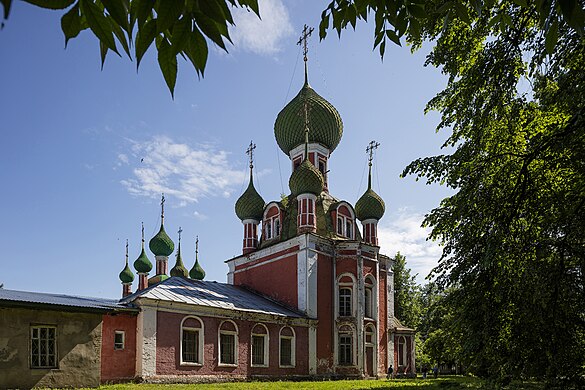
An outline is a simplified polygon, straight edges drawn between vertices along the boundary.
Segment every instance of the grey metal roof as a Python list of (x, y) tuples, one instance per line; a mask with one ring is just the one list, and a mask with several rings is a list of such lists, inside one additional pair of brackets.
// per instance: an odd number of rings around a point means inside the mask
[(0, 289), (0, 305), (20, 306), (41, 305), (45, 305), (57, 307), (68, 308), (86, 309), (104, 311), (121, 309), (128, 310), (129, 306), (120, 304), (117, 300), (66, 295), (10, 290), (4, 289)]
[(124, 298), (120, 302), (132, 302), (138, 297), (171, 302), (179, 302), (192, 305), (259, 313), (300, 318), (302, 315), (264, 297), (238, 286), (212, 281), (201, 281), (188, 279), (180, 277), (170, 277), (162, 282)]

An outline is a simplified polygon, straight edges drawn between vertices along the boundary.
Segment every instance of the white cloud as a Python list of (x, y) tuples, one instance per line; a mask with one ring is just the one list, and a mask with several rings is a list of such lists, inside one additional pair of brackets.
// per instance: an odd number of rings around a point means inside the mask
[(412, 275), (418, 274), (417, 281), (424, 284), (424, 279), (437, 264), (442, 252), (442, 248), (435, 242), (427, 239), (431, 229), (420, 227), (424, 218), (424, 214), (404, 208), (399, 210), (395, 215), (386, 216), (383, 220), (387, 221), (382, 223), (378, 226), (379, 243), (385, 253), (392, 257), (397, 251), (406, 257), (407, 267), (411, 269)]
[(259, 0), (259, 6), (261, 19), (252, 11), (248, 11), (243, 8), (237, 8), (233, 9), (233, 16), (236, 26), (230, 28), (230, 35), (234, 44), (235, 50), (242, 50), (263, 55), (273, 55), (281, 51), (281, 45), (284, 39), (292, 35), (293, 29), (288, 12), (282, 0)]
[(200, 221), (204, 221), (208, 219), (209, 217), (207, 215), (200, 213), (197, 211), (196, 210), (193, 214), (193, 215), (196, 219)]
[(128, 164), (129, 160), (127, 155), (122, 153), (121, 152), (118, 156), (119, 164)]
[(159, 197), (161, 193), (178, 198), (180, 207), (195, 202), (204, 197), (230, 196), (234, 186), (241, 186), (246, 176), (246, 171), (234, 169), (228, 160), (228, 152), (216, 149), (213, 145), (198, 145), (198, 149), (192, 149), (189, 145), (178, 143), (165, 136), (157, 136), (150, 140), (143, 142), (132, 141), (132, 153), (140, 165), (132, 170), (133, 177), (120, 181), (131, 194), (139, 196)]

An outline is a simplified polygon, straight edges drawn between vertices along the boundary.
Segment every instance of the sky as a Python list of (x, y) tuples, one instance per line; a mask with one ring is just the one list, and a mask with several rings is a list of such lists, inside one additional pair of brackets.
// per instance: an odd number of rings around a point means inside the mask
[[(158, 67), (154, 47), (147, 52), (137, 73), (135, 63), (111, 53), (101, 69), (98, 40), (87, 29), (65, 47), (60, 25), (61, 11), (44, 10), (22, 2), (14, 2), (9, 20), (0, 34), (0, 201), (0, 246), (4, 248), (0, 281), (8, 289), (116, 298), (122, 293), (118, 275), (124, 266), (125, 242), (128, 238), (130, 264), (140, 253), (141, 221), (145, 225), (146, 244), (160, 227), (160, 195), (165, 192), (165, 227), (176, 246), (179, 226), (183, 229), (181, 246), (183, 260), (190, 269), (195, 259), (195, 237), (199, 235), (199, 259), (208, 280), (226, 281), (227, 267), (224, 261), (241, 253), (243, 227), (233, 209), (248, 180), (246, 148), (252, 139), (255, 144), (255, 186), (266, 202), (289, 192), (290, 162), (275, 142), (273, 126), (278, 113), (303, 85), (303, 60), (297, 41), (304, 24), (316, 27), (327, 2), (310, 0), (260, 0), (261, 21), (253, 13), (234, 9), (235, 27), (231, 29), (234, 45), (228, 45), (229, 54), (213, 46), (202, 80), (188, 62), (179, 59), (179, 72), (173, 100)], [(423, 217), (451, 192), (447, 188), (398, 176), (413, 159), (442, 153), (440, 147), (447, 135), (434, 131), (439, 120), (438, 113), (423, 114), (426, 103), (447, 84), (439, 70), (423, 66), (428, 48), (412, 54), (408, 47), (388, 46), (383, 62), (373, 47), (373, 26), (362, 22), (353, 30), (344, 31), (340, 40), (334, 32), (320, 42), (316, 30), (309, 42), (309, 80), (312, 87), (338, 109), (344, 124), (343, 138), (329, 161), (329, 187), (331, 194), (354, 205), (367, 186), (367, 145), (372, 139), (381, 143), (374, 160), (374, 190), (385, 200), (386, 212), (379, 224), (380, 251), (391, 256), (400, 251), (421, 284), (442, 253), (439, 244), (427, 240), (428, 229), (420, 227)], [(175, 262), (174, 253), (169, 259), (169, 270)]]

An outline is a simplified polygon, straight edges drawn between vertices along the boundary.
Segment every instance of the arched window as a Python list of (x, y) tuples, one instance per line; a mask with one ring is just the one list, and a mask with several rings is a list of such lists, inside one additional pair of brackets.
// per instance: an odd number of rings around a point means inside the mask
[(348, 325), (344, 325), (339, 328), (338, 333), (338, 361), (339, 365), (353, 365), (353, 351), (354, 333), (352, 328)]
[(355, 309), (354, 304), (355, 281), (355, 277), (348, 273), (339, 276), (337, 281), (338, 287), (338, 293), (337, 300), (338, 302), (337, 313), (339, 317), (349, 317), (354, 316)]
[(199, 318), (192, 316), (186, 316), (181, 322), (181, 336), (180, 365), (203, 365), (203, 346), (204, 342), (203, 337), (204, 334), (203, 329), (203, 323)]
[(341, 287), (339, 290), (339, 316), (352, 316), (352, 307), (351, 303), (352, 299), (352, 289), (348, 287)]
[(355, 220), (353, 212), (347, 204), (344, 202), (338, 206), (336, 212), (337, 216), (336, 223), (336, 231), (338, 235), (346, 238), (353, 239), (355, 238), (354, 223)]
[(295, 334), (294, 329), (288, 326), (285, 326), (281, 328), (279, 335), (279, 367), (294, 367), (296, 363), (295, 354), (296, 345), (295, 338)]
[(367, 318), (376, 318), (376, 311), (375, 309), (377, 306), (375, 302), (375, 292), (374, 288), (375, 286), (375, 282), (374, 278), (370, 274), (365, 278), (364, 301), (364, 316)]
[(376, 335), (375, 328), (372, 324), (368, 324), (365, 329), (365, 344), (368, 345), (372, 345), (376, 344)]
[(236, 324), (230, 320), (225, 320), (219, 325), (218, 343), (219, 347), (218, 351), (219, 359), (219, 365), (228, 366), (233, 366), (237, 365), (238, 347), (238, 329)]
[(264, 226), (264, 240), (270, 240), (276, 238), (280, 236), (280, 208), (276, 203), (272, 203), (268, 205), (264, 214), (263, 222)]
[(252, 366), (265, 367), (269, 366), (269, 355), (268, 351), (269, 341), (269, 335), (268, 328), (263, 324), (257, 324), (252, 328), (251, 337), (251, 362)]
[(398, 366), (406, 366), (407, 357), (406, 355), (407, 351), (406, 342), (406, 338), (403, 336), (399, 336), (398, 339)]

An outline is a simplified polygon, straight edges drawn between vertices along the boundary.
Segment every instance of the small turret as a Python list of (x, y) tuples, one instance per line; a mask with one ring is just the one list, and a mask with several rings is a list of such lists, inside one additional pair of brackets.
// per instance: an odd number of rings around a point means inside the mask
[(203, 280), (205, 276), (205, 272), (201, 266), (200, 265), (198, 259), (198, 236), (196, 239), (196, 252), (195, 250), (196, 257), (194, 266), (191, 269), (189, 273), (190, 278), (196, 280)]
[(152, 264), (148, 258), (145, 251), (144, 244), (145, 243), (144, 236), (144, 226), (142, 223), (142, 237), (141, 252), (138, 258), (135, 260), (133, 265), (137, 272), (139, 277), (139, 282), (138, 291), (148, 287), (148, 274), (152, 269)]
[(134, 275), (131, 270), (128, 263), (128, 240), (126, 240), (125, 263), (125, 268), (119, 273), (119, 278), (123, 286), (122, 297), (128, 296), (132, 293), (131, 288), (134, 279)]
[(164, 208), (165, 198), (163, 193), (161, 200), (161, 224), (159, 232), (149, 241), (149, 248), (155, 256), (156, 262), (156, 273), (155, 277), (157, 282), (164, 280), (167, 276), (168, 266), (168, 258), (174, 250), (174, 244), (173, 242), (164, 229)]
[(170, 270), (170, 275), (174, 277), (177, 276), (187, 278), (189, 274), (188, 271), (184, 265), (181, 256), (181, 236), (182, 230), (179, 226), (178, 235), (178, 247), (175, 266)]
[(377, 224), (384, 214), (385, 210), (385, 204), (381, 197), (372, 189), (371, 178), (372, 174), (371, 171), (373, 155), (373, 152), (380, 144), (372, 140), (366, 150), (369, 155), (369, 160), (368, 187), (364, 194), (360, 197), (355, 206), (356, 216), (362, 222), (364, 234), (364, 241), (374, 245), (378, 245)]

